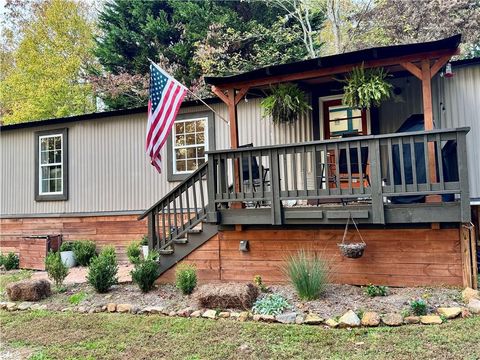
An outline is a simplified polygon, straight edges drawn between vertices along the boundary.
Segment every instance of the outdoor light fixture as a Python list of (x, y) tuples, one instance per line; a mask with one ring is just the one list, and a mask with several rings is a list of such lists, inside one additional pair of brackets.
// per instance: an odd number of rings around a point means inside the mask
[(248, 252), (249, 250), (249, 244), (248, 240), (241, 240), (239, 246), (239, 250), (243, 252)]
[(441, 76), (446, 78), (450, 78), (454, 76), (455, 75), (452, 70), (452, 66), (451, 63), (447, 63), (445, 68), (445, 72), (442, 73)]

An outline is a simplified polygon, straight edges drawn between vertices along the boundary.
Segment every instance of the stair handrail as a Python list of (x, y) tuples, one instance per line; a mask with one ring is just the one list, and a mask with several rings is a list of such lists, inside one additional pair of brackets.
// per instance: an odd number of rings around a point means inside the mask
[[(208, 161), (207, 161), (203, 164), (196, 170), (190, 174), (176, 186), (163, 197), (137, 218), (137, 220), (142, 220), (163, 203), (167, 201), (169, 197), (170, 197), (189, 181), (194, 177), (196, 176), (205, 169), (206, 169), (208, 165)], [(206, 175), (206, 170), (205, 173)]]

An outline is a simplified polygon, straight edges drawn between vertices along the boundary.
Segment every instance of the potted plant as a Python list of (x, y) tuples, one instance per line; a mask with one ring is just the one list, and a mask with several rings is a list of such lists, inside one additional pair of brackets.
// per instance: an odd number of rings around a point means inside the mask
[(72, 242), (65, 242), (61, 244), (60, 249), (60, 255), (62, 263), (69, 268), (73, 268), (76, 264), (76, 260), (73, 249), (74, 245)]
[(146, 259), (148, 257), (149, 251), (148, 240), (148, 236), (146, 235), (144, 235), (141, 240), (142, 251), (144, 259)]
[(353, 68), (351, 72), (346, 75), (345, 79), (337, 80), (345, 84), (344, 88), (343, 105), (353, 108), (364, 109), (368, 109), (372, 106), (376, 107), (380, 106), (381, 102), (390, 98), (393, 86), (385, 79), (389, 76), (387, 71), (382, 68), (364, 69), (363, 63), (362, 66)]
[(271, 88), (271, 94), (261, 101), (261, 105), (263, 109), (263, 116), (267, 117), (271, 116), (273, 123), (292, 123), (299, 119), (301, 116), (306, 114), (308, 110), (311, 110), (306, 94), (295, 84), (287, 83), (275, 86)]

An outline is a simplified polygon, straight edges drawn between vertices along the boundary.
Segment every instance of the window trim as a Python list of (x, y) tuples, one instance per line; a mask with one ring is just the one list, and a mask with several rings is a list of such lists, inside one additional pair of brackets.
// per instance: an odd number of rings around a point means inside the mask
[[(215, 150), (215, 122), (214, 113), (211, 111), (204, 111), (198, 112), (186, 113), (177, 115), (175, 121), (180, 120), (186, 120), (203, 118), (207, 118), (206, 124), (205, 139), (206, 151), (210, 151)], [(172, 130), (169, 135), (167, 139), (167, 180), (170, 182), (175, 182), (182, 181), (188, 177), (192, 172), (174, 173), (174, 162), (173, 139), (173, 135), (174, 131), (172, 126)]]
[[(35, 132), (35, 173), (35, 201), (63, 201), (68, 200), (68, 148), (68, 128), (63, 128), (61, 129), (55, 129)], [(62, 154), (61, 152), (62, 160), (61, 164), (62, 168), (62, 192), (50, 193), (41, 193), (40, 188), (41, 190), (40, 178), (41, 174), (40, 165), (40, 138), (58, 136), (60, 135), (62, 139)]]

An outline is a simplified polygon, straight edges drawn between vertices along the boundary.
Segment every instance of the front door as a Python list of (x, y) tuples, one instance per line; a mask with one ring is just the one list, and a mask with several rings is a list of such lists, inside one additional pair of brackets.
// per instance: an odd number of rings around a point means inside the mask
[[(368, 135), (367, 124), (367, 115), (366, 110), (354, 109), (343, 105), (341, 98), (323, 102), (323, 121), (324, 139), (338, 139), (348, 137)], [(329, 187), (336, 187), (339, 181), (341, 188), (356, 187), (360, 187), (359, 179), (363, 179), (368, 178), (369, 169), (360, 170), (357, 164), (352, 164), (351, 170), (353, 170), (349, 179), (347, 174), (343, 174), (347, 165), (342, 163), (344, 157), (340, 156), (338, 164), (333, 153), (327, 152), (326, 178), (329, 178)], [(357, 158), (356, 148), (349, 151), (351, 160)], [(336, 180), (336, 168), (337, 164), (340, 168), (340, 179)], [(341, 150), (340, 155), (344, 152), (346, 150)], [(362, 158), (362, 163), (367, 160)], [(348, 185), (349, 181), (351, 181), (352, 185)]]
[(323, 102), (324, 137), (326, 139), (356, 136), (367, 135), (367, 116), (365, 110), (353, 109), (343, 105), (341, 99), (332, 100)]

